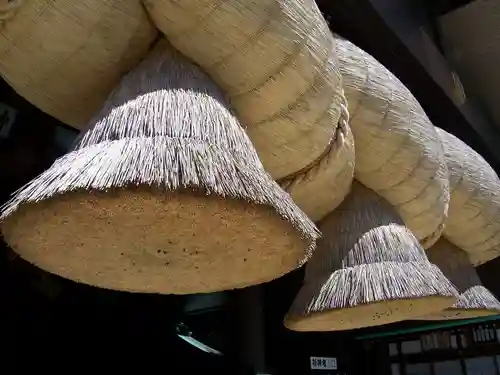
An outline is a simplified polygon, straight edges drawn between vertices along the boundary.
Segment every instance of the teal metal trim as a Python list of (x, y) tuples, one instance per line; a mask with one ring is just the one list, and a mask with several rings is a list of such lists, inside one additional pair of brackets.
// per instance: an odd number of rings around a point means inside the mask
[(413, 333), (429, 331), (440, 329), (447, 328), (462, 326), (477, 323), (500, 320), (500, 315), (493, 315), (493, 316), (460, 320), (448, 321), (441, 323), (426, 325), (413, 328), (403, 329), (376, 333), (357, 336), (355, 340), (362, 340), (378, 338), (382, 338)]
[(190, 336), (186, 336), (178, 334), (177, 336), (190, 344), (203, 351), (210, 354), (221, 355), (223, 354), (217, 350), (210, 347), (200, 342), (194, 338)]

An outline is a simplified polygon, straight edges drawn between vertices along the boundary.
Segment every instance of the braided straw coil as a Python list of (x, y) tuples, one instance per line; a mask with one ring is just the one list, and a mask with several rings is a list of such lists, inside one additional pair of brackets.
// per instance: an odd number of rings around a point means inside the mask
[(440, 236), (446, 220), (449, 201), (449, 189), (448, 174), (440, 140), (433, 125), (411, 92), (390, 72), (374, 58), (348, 41), (337, 38), (336, 43), (340, 69), (344, 79), (344, 85), (351, 115), (350, 122), (356, 146), (355, 177), (362, 183), (386, 199), (393, 205), (408, 227), (422, 243), (423, 247), (430, 247)]
[(76, 128), (84, 126), (97, 111), (124, 74), (139, 63), (146, 54), (157, 34), (139, 0), (94, 0), (78, 1), (56, 0), (16, 0), (5, 4), (5, 0), (0, 0), (0, 30), (0, 74), (18, 93), (43, 111)]
[(174, 46), (201, 66), (226, 92), (248, 133), (267, 171), (289, 192), (300, 207), (314, 220), (318, 220), (336, 207), (349, 191), (354, 169), (354, 146), (351, 132), (346, 121), (345, 104), (332, 35), (314, 0), (264, 0), (258, 1), (224, 0), (144, 0), (145, 4), (153, 20)]
[(466, 251), (472, 264), (476, 266), (495, 258), (500, 255), (500, 180), (491, 166), (476, 152), (459, 139), (443, 130), (438, 128), (438, 133), (442, 141), (450, 176), (450, 185), (451, 197), (449, 211), (449, 215), (444, 234), (453, 244)]
[(344, 199), (349, 191), (354, 173), (354, 142), (352, 133), (349, 126), (347, 103), (345, 100), (341, 110), (341, 114), (335, 136), (321, 157), (311, 165), (279, 181), (280, 186), (289, 193), (298, 206), (314, 221), (319, 221), (338, 206)]
[(106, 288), (131, 291), (181, 294), (207, 292), (243, 287), (274, 279), (302, 265), (309, 258), (319, 233), (314, 225), (295, 205), (289, 196), (266, 174), (250, 141), (227, 105), (221, 92), (204, 73), (162, 41), (148, 58), (124, 78), (99, 113), (79, 139), (73, 151), (56, 161), (51, 168), (20, 190), (4, 208), (2, 229), (6, 240), (23, 258), (46, 270), (74, 280)]
[(500, 314), (500, 303), (492, 293), (482, 285), (481, 281), (476, 271), (467, 257), (467, 253), (454, 245), (444, 238), (441, 238), (434, 246), (427, 250), (427, 255), (430, 261), (438, 266), (444, 274), (447, 277), (452, 281), (461, 293), (455, 305), (446, 309), (439, 313), (424, 317), (419, 319), (427, 320), (465, 319)]
[(405, 226), (390, 204), (370, 190), (355, 182), (350, 194), (339, 207), (320, 222), (319, 226), (324, 236), (319, 240), (317, 249), (307, 265), (304, 283), (285, 319), (285, 324), (289, 329), (299, 331), (326, 331), (345, 330), (385, 324), (425, 315), (442, 310), (452, 305), (456, 301), (457, 291), (437, 267), (429, 262), (424, 251), (416, 238)]

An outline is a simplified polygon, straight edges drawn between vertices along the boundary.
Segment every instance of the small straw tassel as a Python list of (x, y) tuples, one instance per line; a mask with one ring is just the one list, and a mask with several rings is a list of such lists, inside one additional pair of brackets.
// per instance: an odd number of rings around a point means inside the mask
[(318, 225), (324, 234), (318, 244), (318, 248), (307, 265), (304, 283), (285, 319), (285, 326), (294, 331), (328, 331), (345, 330), (386, 324), (429, 314), (451, 306), (456, 300), (457, 292), (452, 284), (437, 267), (429, 262), (424, 251), (415, 237), (405, 226), (388, 202), (360, 184), (355, 183), (350, 194), (342, 204)]
[(289, 196), (266, 174), (250, 141), (229, 108), (221, 92), (209, 77), (175, 51), (164, 41), (160, 41), (149, 57), (125, 77), (77, 143), (73, 151), (56, 161), (51, 168), (20, 190), (4, 208), (2, 229), (6, 240), (23, 258), (46, 270), (74, 280), (106, 288), (129, 291), (183, 294), (215, 291), (243, 287), (272, 280), (302, 265), (310, 256), (319, 233), (313, 223), (298, 209)]
[(419, 319), (429, 320), (465, 319), (500, 314), (500, 303), (494, 295), (482, 285), (481, 281), (475, 269), (471, 264), (466, 252), (454, 245), (444, 238), (441, 238), (434, 246), (427, 250), (427, 255), (430, 261), (438, 266), (444, 274), (447, 277), (453, 282), (461, 294), (455, 304), (439, 313), (424, 317)]

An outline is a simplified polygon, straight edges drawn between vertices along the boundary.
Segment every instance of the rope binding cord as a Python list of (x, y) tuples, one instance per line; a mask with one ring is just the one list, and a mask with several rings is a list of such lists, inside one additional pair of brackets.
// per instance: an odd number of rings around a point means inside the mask
[(324, 152), (316, 159), (308, 165), (300, 170), (278, 181), (278, 182), (283, 189), (288, 192), (295, 186), (311, 176), (311, 175), (319, 172), (336, 154), (336, 153), (341, 147), (344, 140), (343, 136), (347, 132), (346, 127), (348, 127), (349, 121), (349, 114), (347, 100), (342, 89), (341, 100), (341, 108), (339, 121), (336, 125), (335, 130), (329, 143)]

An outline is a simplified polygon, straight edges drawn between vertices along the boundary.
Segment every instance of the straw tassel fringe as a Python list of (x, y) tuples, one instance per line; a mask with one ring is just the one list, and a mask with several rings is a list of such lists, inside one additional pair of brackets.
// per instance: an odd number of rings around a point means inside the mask
[(456, 303), (452, 308), (463, 309), (487, 309), (497, 310), (498, 313), (500, 313), (500, 304), (498, 300), (492, 294), (488, 289), (481, 285), (477, 285), (470, 288), (460, 295)]
[(305, 285), (296, 299), (301, 299), (303, 294), (312, 300), (300, 311), (294, 310), (294, 314), (307, 315), (327, 309), (342, 309), (375, 302), (417, 298), (424, 296), (441, 295), (456, 296), (456, 290), (452, 283), (443, 283), (442, 273), (435, 265), (418, 262), (377, 262), (379, 263), (364, 264), (339, 270), (324, 278), (315, 285)]
[(427, 250), (428, 258), (441, 269), (445, 276), (447, 277), (454, 283), (461, 294), (454, 305), (440, 313), (430, 316), (423, 317), (424, 320), (434, 320), (451, 319), (470, 318), (482, 316), (492, 315), (500, 313), (500, 303), (492, 293), (482, 285), (481, 281), (476, 271), (472, 265), (466, 252), (453, 244), (444, 238), (441, 238), (434, 246)]
[[(149, 58), (141, 63), (142, 67), (135, 69), (124, 78), (130, 84), (121, 84), (116, 88), (103, 108), (76, 141), (74, 151), (58, 159), (49, 170), (43, 173), (18, 191), (13, 198), (2, 207), (1, 220), (14, 213), (21, 203), (35, 203), (53, 196), (79, 190), (96, 190), (105, 191), (112, 188), (140, 185), (156, 186), (168, 190), (192, 187), (198, 189), (204, 189), (206, 193), (250, 201), (254, 203), (271, 205), (285, 219), (291, 222), (304, 238), (310, 241), (309, 252), (313, 249), (320, 232), (305, 214), (297, 208), (288, 194), (281, 189), (264, 170), (248, 136), (228, 108), (226, 99), (219, 88), (199, 69), (161, 40)], [(157, 74), (166, 70), (169, 74)]]
[[(291, 222), (296, 228), (301, 229), (304, 237), (313, 238), (317, 235), (316, 228), (301, 211), (297, 210), (291, 199), (265, 174), (255, 165), (239, 158), (215, 145), (189, 139), (162, 137), (128, 138), (120, 140), (106, 141), (74, 151), (58, 159), (53, 166), (19, 190), (10, 201), (3, 206), (1, 220), (14, 213), (21, 203), (36, 203), (63, 194), (80, 190), (88, 191), (92, 190), (105, 191), (111, 189), (142, 185), (154, 186), (169, 191), (193, 187), (205, 190), (206, 194), (215, 194), (219, 196), (246, 200), (255, 203), (272, 205), (282, 217)], [(310, 251), (315, 245), (311, 243)]]

